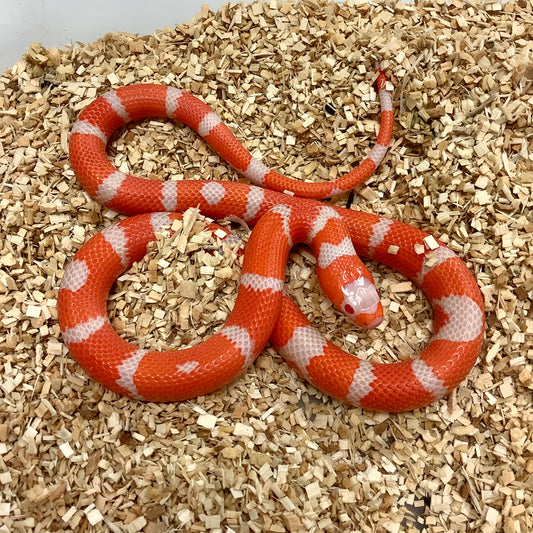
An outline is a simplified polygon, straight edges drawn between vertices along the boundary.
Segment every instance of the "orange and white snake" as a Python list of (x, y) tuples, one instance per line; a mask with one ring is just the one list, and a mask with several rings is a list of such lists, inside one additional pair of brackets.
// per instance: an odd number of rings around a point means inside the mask
[[(141, 400), (176, 401), (204, 395), (230, 382), (250, 365), (269, 341), (299, 374), (325, 392), (352, 405), (380, 411), (402, 411), (420, 407), (446, 395), (464, 379), (475, 362), (483, 340), (485, 318), (482, 298), (475, 279), (459, 257), (439, 241), (429, 249), (426, 233), (402, 222), (315, 201), (345, 192), (368, 178), (385, 156), (393, 128), (392, 100), (385, 75), (378, 69), (377, 83), (381, 105), (381, 123), (376, 145), (356, 169), (332, 182), (310, 184), (280, 175), (252, 156), (206, 103), (183, 91), (162, 85), (136, 84), (111, 91), (93, 101), (80, 115), (72, 130), (69, 147), (72, 166), (81, 185), (93, 198), (114, 210), (131, 216), (94, 235), (76, 254), (64, 274), (58, 296), (58, 316), (62, 335), (71, 353), (90, 376), (114, 391)], [(186, 208), (198, 206), (202, 214), (217, 219), (235, 215), (254, 227), (246, 247), (240, 285), (235, 307), (223, 328), (203, 343), (187, 349), (162, 352), (142, 350), (117, 336), (107, 316), (107, 294), (118, 275), (145, 255), (147, 245), (163, 227), (168, 227)], [(388, 365), (365, 361), (346, 353), (324, 338), (283, 291), (286, 258), (293, 243), (308, 243), (315, 251), (320, 284), (333, 303), (360, 326), (374, 328), (382, 322), (382, 308), (370, 274), (356, 254), (377, 260), (403, 273), (423, 290), (434, 310), (434, 331), (430, 342), (416, 358)], [(232, 166), (259, 187), (238, 182), (148, 180), (121, 172), (107, 160), (106, 145), (113, 132), (128, 122), (148, 117), (167, 117), (189, 125)], [(217, 234), (223, 238), (229, 234), (218, 226)]]

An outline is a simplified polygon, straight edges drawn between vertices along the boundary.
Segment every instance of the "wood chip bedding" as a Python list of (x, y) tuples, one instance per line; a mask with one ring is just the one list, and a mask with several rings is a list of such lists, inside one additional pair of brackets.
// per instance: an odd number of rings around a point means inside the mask
[[(204, 7), (195, 21), (145, 36), (113, 32), (94, 43), (59, 50), (32, 44), (24, 58), (0, 76), (0, 206), (3, 214), (0, 259), (0, 532), (54, 531), (189, 532), (427, 532), (467, 531), (517, 533), (533, 530), (533, 406), (533, 243), (533, 8), (530, 2), (487, 3), (435, 0), (418, 4), (273, 0), (265, 3), (227, 5), (215, 13)], [(79, 111), (109, 88), (140, 82), (164, 83), (190, 91), (209, 103), (255, 156), (294, 178), (328, 180), (354, 167), (374, 140), (379, 110), (370, 82), (377, 59), (394, 82), (395, 130), (391, 149), (376, 173), (355, 192), (353, 207), (411, 223), (442, 239), (467, 262), (482, 287), (488, 320), (484, 351), (468, 379), (446, 400), (409, 414), (387, 415), (347, 407), (304, 383), (270, 347), (240, 379), (211, 395), (180, 404), (144, 404), (118, 397), (87, 378), (62, 344), (56, 317), (57, 287), (71, 255), (92, 235), (120, 217), (91, 200), (78, 186), (67, 159), (68, 132)], [(122, 277), (109, 300), (109, 313), (116, 328), (129, 340), (151, 348), (187, 345), (219, 328), (234, 301), (239, 272), (234, 248), (213, 261), (200, 218), (190, 211), (188, 224), (174, 241), (163, 234), (146, 258)], [(383, 298), (385, 321), (376, 332), (358, 331), (324, 300), (316, 281), (313, 256), (304, 248), (295, 250), (287, 271), (287, 288), (315, 325), (338, 345), (369, 360), (392, 361), (412, 356), (430, 336), (430, 308), (419, 292), (401, 276), (377, 264), (369, 264)], [(120, 169), (157, 179), (239, 178), (189, 129), (167, 121), (149, 120), (123, 129), (110, 145), (110, 158)], [(347, 194), (335, 200), (345, 207)]]

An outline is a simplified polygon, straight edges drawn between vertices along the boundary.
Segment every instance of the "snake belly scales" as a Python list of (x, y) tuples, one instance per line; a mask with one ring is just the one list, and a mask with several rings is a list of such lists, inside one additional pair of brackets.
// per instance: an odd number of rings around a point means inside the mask
[[(69, 143), (70, 160), (79, 183), (98, 202), (129, 217), (102, 230), (81, 247), (65, 271), (58, 295), (58, 317), (62, 336), (72, 355), (91, 377), (115, 392), (137, 399), (151, 401), (180, 401), (209, 393), (232, 381), (253, 362), (269, 340), (293, 369), (319, 389), (351, 405), (373, 410), (396, 412), (419, 408), (445, 396), (467, 376), (478, 356), (484, 336), (485, 315), (481, 294), (472, 273), (456, 254), (438, 240), (431, 250), (426, 244), (427, 233), (402, 222), (317, 201), (352, 189), (370, 176), (386, 154), (393, 127), (392, 97), (384, 73), (378, 68), (376, 81), (382, 109), (377, 142), (357, 168), (331, 182), (311, 183), (288, 178), (272, 170), (250, 154), (209, 106), (194, 96), (175, 88), (154, 84), (136, 84), (109, 91), (86, 106), (73, 126)], [(188, 207), (199, 207), (201, 214), (214, 219), (238, 217), (254, 228), (245, 250), (240, 284), (234, 308), (222, 329), (203, 342), (190, 348), (160, 352), (140, 349), (124, 340), (114, 330), (107, 315), (107, 296), (116, 278), (134, 262), (141, 260), (158, 230), (170, 226)], [(308, 243), (315, 251), (320, 284), (334, 305), (362, 327), (374, 328), (382, 321), (382, 308), (370, 274), (358, 255), (378, 261), (402, 273), (423, 290), (433, 309), (433, 337), (414, 359), (388, 364), (365, 361), (341, 350), (318, 332), (283, 289), (285, 266), (290, 248), (297, 243)], [(149, 117), (167, 117), (190, 126), (223, 158), (242, 175), (256, 184), (207, 180), (149, 180), (121, 172), (108, 161), (105, 150), (111, 134), (126, 123)]]

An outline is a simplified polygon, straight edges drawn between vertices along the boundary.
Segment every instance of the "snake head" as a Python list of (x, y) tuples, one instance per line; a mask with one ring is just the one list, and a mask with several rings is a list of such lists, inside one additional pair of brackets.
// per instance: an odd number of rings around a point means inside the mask
[(362, 276), (351, 282), (345, 285), (342, 289), (344, 297), (341, 307), (342, 312), (352, 320), (359, 326), (368, 329), (373, 329), (379, 326), (383, 320), (383, 311), (379, 296), (375, 287), (369, 278)]

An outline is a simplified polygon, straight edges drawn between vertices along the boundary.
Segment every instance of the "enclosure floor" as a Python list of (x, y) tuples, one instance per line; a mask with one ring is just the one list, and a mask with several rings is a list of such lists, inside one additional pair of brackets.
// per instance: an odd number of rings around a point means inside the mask
[[(33, 44), (24, 57), (0, 78), (0, 533), (27, 532), (329, 532), (395, 533), (442, 532), (523, 533), (533, 530), (533, 244), (533, 9), (531, 1), (488, 3), (435, 0), (412, 5), (390, 2), (333, 4), (320, 0), (272, 2), (227, 6), (215, 14), (205, 7), (194, 22), (150, 35), (110, 34), (93, 43), (60, 50)], [(269, 346), (247, 372), (220, 391), (180, 404), (141, 403), (115, 395), (88, 378), (63, 345), (57, 321), (56, 294), (66, 266), (83, 242), (121, 217), (96, 203), (79, 187), (68, 161), (68, 133), (80, 110), (110, 88), (141, 82), (160, 82), (192, 92), (211, 105), (246, 147), (270, 167), (298, 179), (328, 180), (348, 171), (360, 162), (375, 140), (380, 109), (372, 84), (377, 60), (394, 84), (395, 127), (390, 152), (372, 177), (355, 191), (352, 207), (406, 222), (438, 236), (466, 262), (480, 284), (487, 312), (486, 340), (478, 362), (466, 380), (448, 398), (415, 412), (393, 415), (364, 411), (333, 400), (306, 383)], [(122, 276), (109, 298), (109, 313), (115, 327), (128, 340), (146, 348), (188, 345), (219, 330), (234, 302), (239, 273), (235, 249), (214, 258), (197, 213), (188, 212), (189, 222), (174, 239), (162, 234), (146, 258)], [(333, 309), (317, 285), (313, 255), (305, 248), (295, 249), (288, 266), (286, 288), (317, 327), (336, 344), (365, 359), (391, 362), (414, 356), (431, 336), (431, 310), (422, 293), (402, 276), (378, 264), (368, 263), (383, 299), (385, 322), (372, 332), (358, 330)], [(155, 179), (241, 179), (188, 128), (167, 121), (147, 120), (122, 129), (110, 144), (109, 157), (119, 169)], [(347, 206), (348, 194), (335, 199), (337, 205)]]

